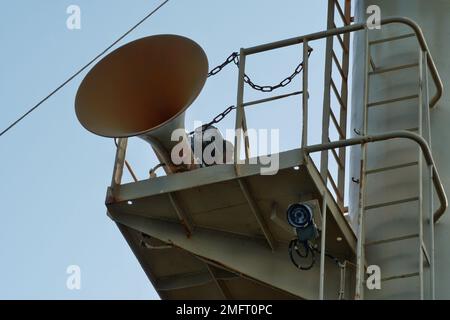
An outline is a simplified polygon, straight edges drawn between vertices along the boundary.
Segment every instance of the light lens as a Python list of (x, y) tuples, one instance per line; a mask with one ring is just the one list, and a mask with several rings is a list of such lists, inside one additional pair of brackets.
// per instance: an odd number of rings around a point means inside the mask
[(304, 204), (297, 204), (299, 203), (290, 205), (287, 211), (287, 219), (290, 225), (297, 228), (304, 228), (308, 226), (312, 221), (312, 211), (310, 207)]

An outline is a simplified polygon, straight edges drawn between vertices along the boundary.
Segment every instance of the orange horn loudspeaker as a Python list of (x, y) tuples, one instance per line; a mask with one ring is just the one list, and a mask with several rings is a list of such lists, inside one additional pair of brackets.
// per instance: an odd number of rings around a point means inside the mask
[(173, 147), (180, 142), (171, 140), (171, 135), (174, 129), (184, 129), (184, 116), (186, 110), (198, 96), (206, 81), (208, 72), (208, 62), (205, 52), (197, 43), (185, 37), (174, 35), (157, 35), (140, 39), (127, 44), (115, 50), (96, 64), (83, 80), (76, 95), (75, 106), (77, 118), (86, 129), (100, 136), (114, 138), (138, 136), (151, 144), (161, 161), (165, 163), (171, 172), (186, 170), (186, 166), (173, 166), (170, 155)]

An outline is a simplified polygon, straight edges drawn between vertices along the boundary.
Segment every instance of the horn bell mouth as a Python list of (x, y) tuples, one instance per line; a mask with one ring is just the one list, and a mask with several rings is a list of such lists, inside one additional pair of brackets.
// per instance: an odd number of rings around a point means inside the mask
[(155, 35), (133, 41), (113, 51), (94, 66), (82, 81), (76, 95), (75, 104), (76, 115), (81, 124), (88, 130), (98, 135), (108, 137), (124, 137), (137, 136), (158, 128), (162, 126), (182, 113), (188, 108), (200, 93), (206, 81), (208, 72), (208, 62), (206, 54), (198, 44), (190, 39), (176, 35)]

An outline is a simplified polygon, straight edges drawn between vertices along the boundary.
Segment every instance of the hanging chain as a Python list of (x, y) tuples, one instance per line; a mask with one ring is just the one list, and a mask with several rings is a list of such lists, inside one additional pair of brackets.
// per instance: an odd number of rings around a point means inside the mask
[[(249, 86), (255, 90), (263, 92), (271, 92), (279, 88), (284, 87), (291, 83), (291, 82), (296, 76), (302, 72), (304, 63), (303, 64), (303, 60), (295, 69), (293, 73), (292, 74), (281, 81), (276, 85), (269, 86), (269, 85), (262, 86), (257, 84), (253, 83), (249, 76), (246, 74), (244, 74), (244, 82), (248, 84)], [(233, 60), (237, 67), (239, 67), (239, 59), (237, 58)], [(313, 50), (310, 46), (308, 49), (308, 57), (310, 56)]]
[[(271, 86), (267, 85), (262, 86), (254, 83), (247, 74), (244, 74), (244, 82), (248, 84), (252, 89), (263, 92), (271, 92), (279, 88), (284, 87), (291, 83), (291, 82), (296, 76), (302, 72), (303, 68), (303, 62), (301, 62), (295, 69), (293, 73), (281, 81), (276, 85)], [(208, 77), (215, 75), (221, 71), (225, 67), (232, 62), (239, 68), (239, 55), (237, 52), (233, 52), (221, 65), (215, 67), (208, 73)], [(308, 57), (312, 54), (313, 48), (309, 47), (308, 50)]]
[[(222, 112), (215, 117), (214, 116), (213, 120), (206, 124), (202, 126), (202, 130), (203, 132), (205, 131), (211, 126), (223, 120), (232, 110), (236, 109), (236, 106), (232, 105), (227, 108)], [(191, 135), (194, 134), (195, 130), (193, 131), (192, 131), (187, 135)]]
[[(289, 76), (284, 79), (276, 85), (271, 86), (267, 85), (262, 86), (254, 83), (247, 74), (244, 74), (244, 82), (248, 84), (252, 89), (263, 92), (271, 92), (279, 88), (284, 87), (291, 83), (296, 76), (302, 72), (304, 65), (303, 60), (295, 69), (293, 73)], [(212, 69), (208, 74), (208, 77), (218, 74), (225, 67), (232, 62), (239, 68), (239, 56), (238, 52), (234, 52), (229, 55), (225, 61), (221, 64)], [(202, 131), (204, 131), (214, 124), (216, 124), (224, 119), (232, 110), (236, 109), (235, 105), (227, 107), (223, 112), (219, 114), (211, 121), (202, 127)], [(308, 58), (311, 54), (314, 48), (308, 47)], [(189, 135), (194, 134), (195, 130), (189, 133)]]
[(234, 61), (236, 65), (236, 60), (237, 60), (239, 55), (237, 52), (233, 52), (221, 65), (217, 66), (211, 70), (208, 74), (208, 77), (215, 75), (220, 72), (223, 68), (229, 64)]

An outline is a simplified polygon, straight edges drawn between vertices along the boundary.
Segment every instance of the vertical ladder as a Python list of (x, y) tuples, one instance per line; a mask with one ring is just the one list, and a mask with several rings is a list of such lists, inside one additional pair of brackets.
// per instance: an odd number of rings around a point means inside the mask
[[(362, 144), (361, 149), (361, 166), (359, 183), (360, 185), (358, 222), (357, 266), (355, 299), (363, 299), (365, 291), (365, 267), (369, 264), (377, 264), (377, 261), (371, 261), (371, 255), (366, 252), (375, 246), (384, 246), (394, 243), (401, 243), (402, 248), (407, 248), (406, 240), (417, 239), (417, 270), (413, 272), (401, 272), (397, 274), (383, 275), (382, 268), (381, 287), (389, 281), (411, 278), (417, 278), (419, 291), (416, 298), (425, 299), (424, 282), (424, 267), (429, 268), (430, 276), (430, 290), (427, 297), (434, 299), (434, 239), (432, 190), (432, 174), (430, 170), (425, 177), (423, 173), (423, 159), (420, 147), (418, 147), (418, 160), (377, 168), (367, 168), (367, 144)], [(418, 62), (393, 66), (378, 67), (379, 61), (375, 63), (371, 56), (371, 47), (384, 44), (394, 45), (394, 42), (414, 36), (416, 34), (409, 34), (372, 41), (369, 41), (369, 30), (365, 29), (365, 57), (364, 66), (365, 72), (363, 126), (360, 134), (365, 135), (369, 134), (368, 129), (370, 110), (377, 108), (396, 107), (391, 104), (412, 100), (417, 101), (418, 126), (414, 128), (397, 128), (413, 131), (425, 138), (430, 146), (431, 143), (427, 72), (427, 53), (419, 49)], [(410, 234), (400, 234), (394, 237), (387, 237), (371, 241), (366, 241), (366, 212), (376, 209), (388, 210), (391, 217), (396, 205), (404, 205), (412, 202), (417, 203), (418, 212), (416, 218), (418, 219), (417, 232)], [(377, 203), (367, 204), (368, 195), (367, 191), (368, 185), (367, 180), (368, 176), (384, 173), (394, 175), (396, 170), (401, 170), (410, 167), (417, 167), (418, 192), (416, 196)], [(373, 78), (383, 74), (392, 73), (411, 68), (418, 68), (417, 94), (404, 96), (376, 101), (370, 101), (370, 83)], [(425, 185), (428, 191), (429, 215), (425, 216), (423, 212), (424, 208), (424, 178), (427, 179)], [(431, 251), (428, 250), (424, 240), (424, 222), (428, 223), (429, 242)], [(401, 261), (409, 258), (406, 251), (397, 253), (394, 257)], [(381, 213), (371, 213), (376, 215)]]
[[(325, 71), (322, 126), (322, 143), (327, 143), (331, 141), (329, 132), (330, 126), (330, 119), (339, 135), (339, 140), (346, 140), (347, 122), (348, 86), (349, 62), (350, 33), (346, 33), (342, 36), (336, 35), (337, 40), (342, 49), (342, 54), (339, 58), (333, 47), (334, 37), (328, 37), (326, 43)], [(343, 211), (344, 207), (345, 171), (346, 153), (346, 148), (341, 148), (338, 150), (322, 151), (320, 171), (322, 177), (325, 182), (329, 181), (334, 191), (338, 204)], [(343, 26), (347, 26), (351, 24), (351, 0), (342, 0), (345, 6), (341, 6), (339, 0), (328, 0), (328, 7), (327, 28), (332, 29), (336, 28), (335, 17), (337, 12)], [(333, 155), (337, 164), (337, 179), (333, 177), (329, 170), (329, 166), (328, 162), (329, 152)], [(331, 108), (331, 95), (333, 92), (339, 105), (339, 115), (336, 115)], [(338, 71), (336, 76), (341, 77), (341, 85), (339, 89), (333, 78), (333, 64)]]

